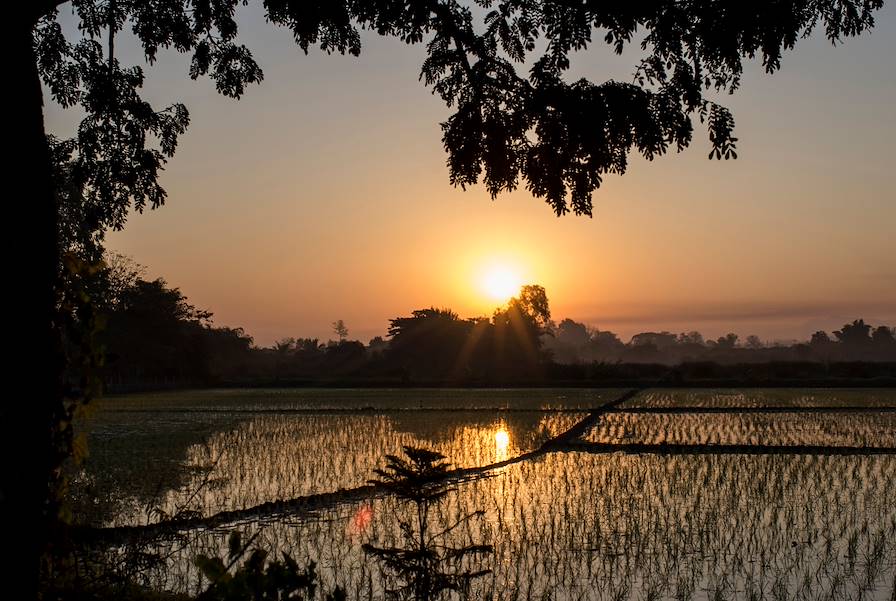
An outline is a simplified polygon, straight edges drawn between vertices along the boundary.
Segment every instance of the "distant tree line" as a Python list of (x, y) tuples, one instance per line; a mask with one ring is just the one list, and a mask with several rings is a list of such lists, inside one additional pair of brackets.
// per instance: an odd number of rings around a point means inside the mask
[[(434, 308), (421, 309), (391, 320), (386, 338), (377, 336), (366, 344), (350, 338), (348, 326), (340, 319), (332, 324), (336, 340), (286, 337), (267, 347), (259, 347), (243, 329), (215, 326), (210, 312), (194, 307), (179, 289), (170, 287), (163, 279), (145, 280), (139, 267), (121, 257), (111, 257), (104, 283), (103, 326), (98, 335), (104, 354), (103, 379), (110, 390), (225, 384), (288, 384), (340, 382), (427, 383), (531, 383), (556, 380), (644, 379), (662, 376), (672, 366), (690, 365), (686, 371), (693, 377), (737, 378), (735, 365), (768, 364), (807, 364), (896, 362), (896, 332), (893, 327), (869, 325), (859, 318), (831, 334), (816, 332), (809, 341), (789, 344), (766, 344), (753, 335), (743, 341), (734, 333), (709, 341), (699, 333), (643, 332), (625, 342), (612, 332), (595, 329), (570, 319), (553, 322), (546, 293), (543, 287), (530, 284), (490, 317), (462, 318), (450, 309)], [(784, 370), (786, 377), (824, 377), (820, 367)], [(843, 377), (865, 377), (866, 371), (853, 369)], [(871, 369), (871, 376), (880, 373), (880, 367)]]
[(815, 332), (807, 342), (765, 343), (757, 336), (751, 335), (742, 341), (737, 334), (732, 333), (713, 339), (705, 339), (701, 332), (693, 331), (675, 334), (667, 331), (641, 333), (634, 335), (628, 343), (624, 343), (612, 332), (595, 329), (569, 319), (564, 319), (544, 339), (546, 349), (550, 351), (555, 362), (562, 364), (600, 362), (679, 364), (686, 362), (713, 362), (723, 364), (780, 361), (896, 361), (896, 328), (881, 325), (876, 328), (858, 318), (830, 335), (823, 331)]
[(321, 341), (317, 338), (282, 338), (269, 347), (257, 347), (243, 329), (214, 326), (210, 312), (194, 307), (182, 293), (161, 279), (147, 281), (138, 266), (122, 267), (121, 256), (109, 262), (115, 275), (107, 278), (104, 326), (99, 336), (106, 360), (102, 373), (107, 386), (113, 390), (163, 386), (202, 385), (217, 383), (285, 382), (352, 379), (381, 379), (391, 381), (512, 381), (542, 374), (551, 357), (542, 343), (551, 325), (546, 291), (540, 286), (523, 286), (519, 295), (489, 317), (463, 319), (450, 310), (433, 308), (414, 311), (410, 316), (391, 319), (387, 340), (377, 336), (366, 344), (349, 338), (348, 326), (340, 319), (332, 324), (336, 340)]

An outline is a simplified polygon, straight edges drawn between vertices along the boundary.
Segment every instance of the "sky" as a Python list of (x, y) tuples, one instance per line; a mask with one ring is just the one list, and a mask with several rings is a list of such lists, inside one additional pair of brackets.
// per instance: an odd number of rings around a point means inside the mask
[[(183, 101), (191, 111), (191, 124), (160, 179), (170, 197), (163, 208), (132, 215), (123, 231), (109, 233), (106, 246), (146, 266), (147, 277), (162, 277), (200, 307), (213, 311), (216, 325), (241, 326), (262, 346), (287, 336), (333, 338), (332, 321), (344, 319), (352, 339), (384, 335), (390, 319), (428, 306), (449, 307), (466, 317), (490, 314), (499, 302), (483, 290), (483, 273), (497, 267), (511, 272), (522, 282), (545, 286), (555, 320), (568, 317), (627, 338), (640, 331), (699, 331), (714, 337), (732, 331), (770, 341), (808, 338), (817, 329), (833, 330), (855, 318), (896, 326), (896, 160), (891, 149), (896, 136), (896, 6), (890, 2), (878, 14), (874, 31), (834, 46), (817, 34), (784, 55), (781, 72), (767, 76), (756, 61), (747, 65), (740, 91), (722, 100), (735, 113), (738, 160), (708, 161), (708, 136), (698, 125), (691, 148), (649, 162), (633, 155), (626, 175), (608, 177), (594, 196), (594, 217), (555, 216), (550, 207), (523, 189), (491, 199), (481, 185), (464, 190), (450, 186), (439, 126), (451, 113), (418, 79), (425, 48), (368, 35), (360, 58), (300, 52), (288, 31), (269, 26), (256, 6), (240, 9), (241, 36), (264, 70), (265, 79), (238, 101), (218, 96), (209, 80), (190, 81), (185, 58), (169, 51), (147, 70), (145, 96), (158, 106)], [(617, 57), (600, 42), (574, 60), (571, 76), (630, 81), (638, 52)], [(70, 136), (79, 115), (49, 104), (45, 111), (48, 132)], [(134, 44), (117, 43), (123, 62), (143, 62)], [(60, 20), (73, 23), (66, 4)]]

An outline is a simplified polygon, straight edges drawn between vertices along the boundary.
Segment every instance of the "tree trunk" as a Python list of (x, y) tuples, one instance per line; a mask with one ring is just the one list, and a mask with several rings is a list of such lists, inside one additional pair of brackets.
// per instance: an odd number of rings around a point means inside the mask
[(22, 540), (8, 542), (10, 556), (22, 565), (6, 566), (27, 593), (34, 590), (36, 599), (41, 558), (50, 543), (58, 517), (54, 493), (58, 474), (59, 454), (55, 446), (62, 401), (62, 381), (64, 362), (56, 318), (56, 285), (58, 278), (57, 212), (49, 150), (44, 130), (43, 97), (32, 41), (36, 15), (14, 11), (7, 25), (11, 59), (7, 64), (7, 124), (10, 170), (7, 174), (5, 212), (7, 285), (4, 303), (7, 307), (7, 323), (13, 330), (7, 350), (14, 352), (14, 359), (7, 363), (7, 397), (2, 400), (6, 472), (0, 498), (4, 520), (15, 523), (5, 532), (24, 532)]

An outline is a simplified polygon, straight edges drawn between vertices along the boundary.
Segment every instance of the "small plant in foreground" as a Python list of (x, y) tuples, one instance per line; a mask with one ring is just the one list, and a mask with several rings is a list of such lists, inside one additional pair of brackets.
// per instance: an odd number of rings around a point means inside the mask
[(446, 482), (450, 465), (441, 454), (426, 449), (404, 446), (405, 458), (388, 455), (385, 469), (374, 470), (380, 478), (369, 481), (393, 492), (400, 501), (414, 504), (416, 519), (398, 519), (404, 544), (400, 547), (379, 547), (369, 544), (362, 545), (365, 553), (381, 561), (399, 583), (398, 587), (385, 590), (388, 596), (395, 599), (412, 599), (416, 601), (429, 601), (443, 597), (448, 592), (466, 592), (472, 580), (490, 573), (490, 569), (473, 569), (469, 561), (477, 556), (492, 554), (492, 545), (476, 544), (456, 547), (445, 543), (450, 532), (474, 517), (484, 515), (481, 510), (463, 516), (453, 524), (434, 533), (428, 531), (429, 510), (444, 498), (450, 490)]
[[(284, 553), (282, 561), (267, 561), (268, 552), (258, 549), (253, 550), (246, 561), (233, 572), (231, 570), (237, 562), (248, 550), (255, 537), (243, 546), (239, 532), (233, 532), (229, 538), (228, 564), (218, 557), (199, 556), (193, 561), (211, 584), (197, 599), (204, 601), (308, 601), (313, 600), (319, 583), (315, 564), (312, 560), (302, 569), (290, 555)], [(338, 587), (323, 597), (324, 601), (346, 601), (345, 591)]]

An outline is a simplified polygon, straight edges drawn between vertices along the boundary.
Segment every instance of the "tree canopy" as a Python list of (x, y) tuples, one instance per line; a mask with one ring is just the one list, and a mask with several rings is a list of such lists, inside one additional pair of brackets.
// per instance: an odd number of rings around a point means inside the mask
[[(456, 1), (337, 0), (323, 3), (263, 0), (268, 22), (291, 30), (301, 50), (360, 54), (363, 30), (394, 37), (408, 44), (426, 44), (427, 55), (419, 77), (455, 111), (442, 125), (450, 182), (463, 187), (483, 182), (492, 196), (523, 186), (535, 196), (545, 199), (556, 213), (592, 214), (592, 195), (607, 173), (624, 174), (632, 150), (650, 159), (674, 149), (681, 150), (692, 142), (695, 118), (707, 128), (712, 158), (737, 158), (733, 114), (711, 98), (738, 90), (745, 60), (758, 58), (770, 74), (781, 67), (783, 53), (818, 28), (833, 42), (869, 29), (883, 0), (709, 1), (704, 0), (627, 2), (508, 0)], [(155, 60), (160, 50), (169, 49), (191, 56), (189, 78), (211, 77), (220, 93), (237, 99), (264, 77), (249, 48), (238, 42), (237, 0), (75, 0), (71, 4), (78, 21), (80, 40), (67, 40), (57, 19), (58, 1), (35, 4), (34, 46), (39, 74), (54, 100), (64, 107), (79, 106), (87, 113), (73, 140), (50, 140), (55, 157), (68, 163), (72, 180), (83, 189), (95, 227), (121, 228), (131, 205), (137, 210), (162, 205), (166, 195), (157, 177), (190, 122), (187, 108), (178, 102), (157, 110), (142, 98), (143, 68), (121, 64), (115, 53), (116, 34), (128, 28), (140, 43), (148, 64)], [(642, 55), (632, 81), (571, 81), (566, 77), (574, 56), (602, 45), (616, 54), (637, 43)]]

